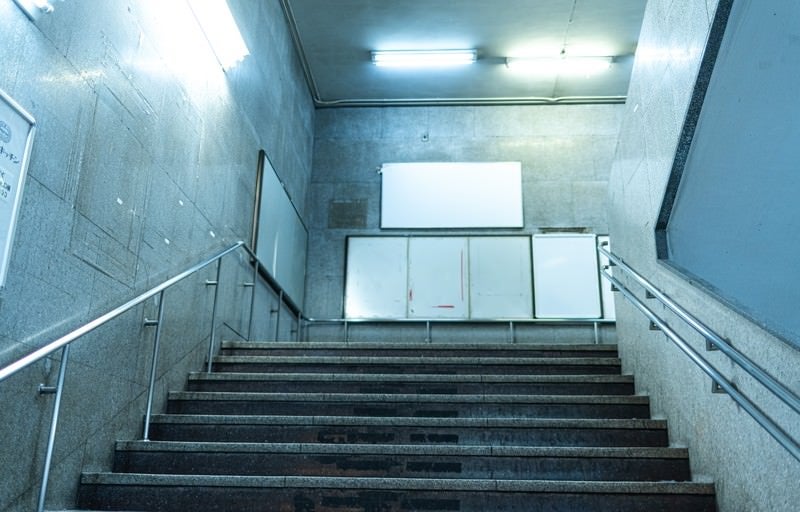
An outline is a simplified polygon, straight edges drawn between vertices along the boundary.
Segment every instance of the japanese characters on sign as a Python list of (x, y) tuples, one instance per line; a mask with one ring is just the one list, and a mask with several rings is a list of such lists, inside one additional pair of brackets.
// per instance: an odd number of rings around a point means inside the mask
[(0, 89), (0, 287), (5, 285), (18, 214), (35, 130), (35, 120), (10, 97)]

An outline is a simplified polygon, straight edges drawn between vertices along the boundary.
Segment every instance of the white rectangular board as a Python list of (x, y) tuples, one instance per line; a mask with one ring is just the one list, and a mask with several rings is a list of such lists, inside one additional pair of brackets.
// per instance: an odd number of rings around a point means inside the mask
[(468, 243), (466, 237), (425, 237), (425, 238), (409, 238), (408, 263), (408, 318), (468, 318), (469, 312)]
[(345, 292), (345, 318), (405, 318), (407, 311), (406, 293), (407, 289), (407, 265), (408, 237), (349, 237), (347, 241), (347, 262)]
[(601, 318), (600, 292), (596, 249), (596, 236), (579, 234), (547, 234), (533, 236), (532, 244), (534, 276), (535, 317), (540, 318)]
[(0, 92), (0, 288), (4, 287), (9, 268), (17, 221), (21, 204), (36, 126), (34, 118), (1, 89)]
[(441, 162), (437, 163), (387, 163), (382, 165), (381, 212), (381, 228), (520, 228), (524, 226), (521, 170), (521, 162), (489, 162), (485, 163), (463, 162)]
[(305, 286), (305, 272), (308, 235), (307, 230), (268, 159), (264, 156), (256, 246), (256, 254), (261, 262), (294, 302), (299, 305), (303, 305)]
[[(615, 299), (611, 283), (600, 274), (601, 295), (603, 312), (603, 319), (616, 320), (615, 307)], [(599, 264), (601, 268), (609, 264), (608, 258), (601, 254), (598, 254), (599, 260)], [(598, 244), (605, 242), (609, 242), (609, 236), (606, 235), (602, 235), (597, 237)], [(613, 269), (609, 268), (609, 272), (613, 273)], [(610, 251), (610, 245), (606, 247)]]
[(533, 303), (531, 273), (531, 251), (530, 236), (509, 236), (507, 237), (470, 237), (469, 242), (470, 310), (470, 318), (485, 319), (510, 318), (531, 318), (533, 314)]

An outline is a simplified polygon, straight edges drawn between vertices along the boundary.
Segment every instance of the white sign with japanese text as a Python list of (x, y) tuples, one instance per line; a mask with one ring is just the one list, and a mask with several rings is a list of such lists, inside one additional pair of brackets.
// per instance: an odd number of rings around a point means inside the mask
[(18, 214), (35, 131), (35, 119), (0, 89), (0, 288), (5, 285)]

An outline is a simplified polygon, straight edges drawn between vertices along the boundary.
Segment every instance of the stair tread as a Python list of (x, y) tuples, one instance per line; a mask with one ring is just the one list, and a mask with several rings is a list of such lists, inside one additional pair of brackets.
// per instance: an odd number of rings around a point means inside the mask
[(471, 418), (389, 417), (335, 416), (247, 415), (208, 415), (186, 414), (159, 414), (152, 417), (152, 423), (179, 424), (232, 424), (255, 425), (274, 425), (343, 426), (350, 425), (383, 426), (462, 427), (487, 427), (542, 428), (592, 428), (603, 429), (607, 428), (624, 429), (667, 429), (666, 420), (644, 419), (549, 419), (527, 418)]
[(618, 404), (649, 405), (649, 397), (641, 395), (540, 395), (518, 394), (399, 394), (377, 393), (274, 393), (252, 392), (171, 391), (169, 395), (169, 400), (193, 400), (264, 401), (287, 402), (301, 401), (314, 402), (343, 402), (347, 403), (378, 402), (441, 403), (523, 403)]
[(513, 343), (471, 343), (445, 342), (429, 343), (407, 342), (360, 342), (354, 341), (344, 342), (332, 341), (296, 342), (246, 341), (231, 340), (222, 342), (222, 349), (297, 349), (301, 350), (318, 349), (353, 349), (400, 350), (407, 349), (430, 350), (481, 350), (490, 351), (497, 350), (520, 351), (545, 351), (552, 350), (575, 351), (603, 351), (616, 352), (619, 347), (615, 344), (571, 344), (567, 343), (557, 344)]
[(211, 381), (230, 380), (253, 381), (286, 381), (345, 382), (349, 381), (366, 382), (426, 382), (449, 383), (601, 383), (633, 383), (633, 376), (627, 375), (516, 375), (492, 374), (437, 374), (423, 373), (407, 374), (373, 373), (364, 374), (358, 373), (303, 373), (297, 372), (275, 373), (249, 372), (194, 372), (189, 375), (189, 381)]
[(714, 495), (713, 483), (663, 481), (659, 482), (619, 481), (514, 480), (490, 479), (447, 479), (360, 477), (255, 476), (179, 475), (99, 472), (81, 474), (81, 484), (89, 485), (180, 486), (202, 486), (225, 487), (341, 489), (410, 490), (419, 490), (475, 492), (497, 491), (506, 492), (522, 492), (632, 494), (681, 494)]
[(391, 455), (469, 456), (476, 457), (525, 457), (594, 458), (688, 459), (687, 448), (665, 447), (533, 447), (525, 446), (449, 445), (391, 444), (387, 445), (324, 443), (260, 443), (145, 441), (118, 441), (116, 450), (148, 452), (208, 452), (231, 453), (271, 453)]
[(326, 364), (343, 364), (378, 365), (382, 364), (407, 365), (444, 365), (448, 364), (467, 365), (546, 365), (550, 366), (567, 365), (621, 365), (620, 359), (616, 357), (518, 357), (452, 356), (325, 356), (309, 355), (285, 356), (275, 355), (269, 356), (257, 355), (220, 355), (213, 358), (214, 363), (241, 363)]

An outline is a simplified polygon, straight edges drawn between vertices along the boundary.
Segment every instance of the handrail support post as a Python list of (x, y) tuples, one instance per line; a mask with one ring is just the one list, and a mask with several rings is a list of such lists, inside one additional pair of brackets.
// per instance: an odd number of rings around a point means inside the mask
[(164, 308), (164, 289), (158, 295), (159, 299), (158, 310), (158, 319), (155, 321), (145, 321), (145, 325), (150, 325), (155, 326), (153, 349), (147, 401), (143, 432), (143, 441), (149, 441), (149, 431), (153, 400), (159, 350), (161, 333), (161, 328), (163, 324)]
[[(45, 459), (41, 482), (39, 497), (38, 501), (37, 512), (44, 512), (50, 470), (54, 449), (55, 439), (58, 422), (68, 360), (71, 345), (67, 344), (63, 348), (57, 383), (54, 393), (55, 397), (52, 414)], [(44, 394), (50, 394), (50, 388), (39, 386), (40, 393), (44, 389)]]
[(212, 370), (213, 358), (215, 350), (215, 339), (217, 327), (217, 323), (216, 321), (219, 290), (220, 286), (219, 285), (221, 277), (221, 271), (222, 259), (217, 260), (216, 276), (215, 281), (206, 281), (206, 286), (215, 286), (212, 306), (211, 321), (211, 328), (209, 344), (209, 349), (207, 359), (207, 373), (210, 374)]
[(253, 269), (253, 278), (252, 285), (250, 306), (248, 326), (248, 330), (247, 341), (252, 341), (253, 333), (252, 334), (253, 328), (254, 314), (256, 295), (256, 284), (258, 280), (259, 261), (255, 258), (252, 259)]
[(279, 340), (279, 335), (280, 331), (279, 330), (280, 326), (281, 316), (284, 299), (284, 294), (283, 290), (280, 290), (278, 296), (278, 301), (276, 315), (274, 340), (277, 341)]

